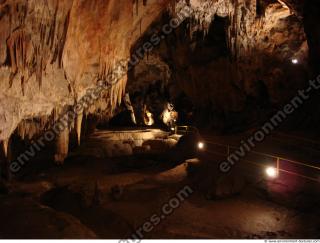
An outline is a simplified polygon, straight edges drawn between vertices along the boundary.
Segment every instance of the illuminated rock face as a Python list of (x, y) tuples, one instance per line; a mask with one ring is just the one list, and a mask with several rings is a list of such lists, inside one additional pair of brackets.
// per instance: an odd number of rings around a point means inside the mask
[[(291, 13), (301, 14), (301, 1), (293, 0), (270, 1), (242, 0), (220, 0), (216, 1), (200, 0), (181, 1), (161, 0), (136, 1), (120, 0), (28, 0), (1, 0), (0, 6), (0, 140), (5, 140), (15, 131), (19, 123), (24, 135), (33, 134), (35, 130), (43, 130), (42, 125), (31, 130), (20, 125), (23, 120), (41, 117), (42, 123), (52, 122), (53, 117), (57, 117), (65, 107), (73, 105), (84, 96), (88, 89), (94, 87), (99, 79), (104, 79), (113, 69), (119, 61), (128, 60), (132, 48), (153, 22), (161, 24), (160, 17), (165, 11), (173, 14), (179, 10), (184, 2), (189, 4), (194, 11), (192, 15), (193, 22), (188, 28), (189, 35), (201, 30), (206, 36), (213, 18), (217, 16), (227, 19), (228, 25), (226, 31), (227, 42), (230, 56), (199, 65), (192, 65), (184, 58), (186, 46), (177, 43), (176, 54), (173, 61), (178, 64), (177, 74), (180, 85), (191, 97), (199, 102), (216, 97), (214, 101), (221, 110), (239, 111), (244, 107), (246, 94), (259, 95), (254, 89), (256, 79), (264, 79), (274, 102), (278, 102), (284, 96), (282, 92), (287, 92), (277, 88), (280, 84), (279, 80), (288, 80), (287, 71), (278, 67), (295, 56), (304, 63), (308, 51), (301, 20)], [(114, 108), (120, 103), (127, 84), (127, 76), (125, 73), (116, 84), (91, 106), (83, 112), (102, 115), (107, 119), (112, 116)], [(157, 66), (168, 74), (165, 78), (169, 79), (168, 64), (159, 59)], [(190, 65), (184, 74), (180, 72), (186, 65)], [(185, 83), (186, 76), (191, 79), (192, 84)], [(236, 92), (239, 87), (244, 92)], [(204, 83), (202, 77), (208, 77)], [(222, 93), (220, 87), (226, 87)], [(157, 62), (156, 55), (152, 61)], [(234, 94), (226, 96), (226, 92)], [(79, 125), (76, 125), (79, 134)], [(230, 57), (234, 62), (229, 62)]]
[[(0, 77), (1, 81), (0, 94), (0, 140), (4, 140), (10, 136), (22, 120), (37, 117), (50, 117), (53, 111), (58, 112), (68, 105), (72, 105), (83, 96), (89, 87), (94, 87), (98, 79), (109, 73), (119, 60), (127, 60), (130, 52), (130, 47), (148, 26), (168, 6), (168, 1), (164, 0), (158, 1), (139, 1), (113, 0), (107, 1), (99, 0), (89, 1), (71, 0), (27, 1), (5, 0), (0, 2)], [(88, 112), (92, 112), (101, 107), (110, 112), (121, 99), (126, 83), (126, 74), (99, 102), (97, 107), (93, 106)]]
[(167, 152), (175, 146), (180, 136), (171, 135), (159, 129), (150, 129), (142, 131), (138, 129), (139, 130), (109, 131), (101, 131), (97, 132), (91, 136), (86, 141), (84, 145), (80, 146), (77, 150), (73, 152), (73, 155), (78, 156), (92, 156), (98, 158), (130, 156), (134, 154), (159, 154)]

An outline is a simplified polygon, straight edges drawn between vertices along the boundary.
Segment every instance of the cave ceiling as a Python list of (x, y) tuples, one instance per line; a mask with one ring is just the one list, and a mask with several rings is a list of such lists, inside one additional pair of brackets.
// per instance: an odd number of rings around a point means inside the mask
[[(0, 0), (0, 140), (7, 140), (22, 122), (29, 119), (40, 118), (45, 120), (60, 113), (66, 107), (75, 105), (86, 93), (88, 89), (93, 88), (111, 72), (119, 61), (129, 60), (133, 48), (153, 25), (164, 25), (162, 17), (164, 13), (174, 18), (184, 5), (190, 6), (192, 10), (188, 27), (190, 44), (177, 44), (176, 51), (180, 51), (181, 56), (190, 55), (192, 37), (195, 32), (201, 32), (205, 38), (214, 19), (218, 17), (227, 19), (226, 34), (228, 48), (230, 52), (228, 61), (222, 58), (214, 62), (209, 61), (203, 66), (190, 67), (184, 75), (192, 76), (191, 85), (180, 79), (180, 84), (192, 98), (210, 99), (213, 93), (217, 98), (216, 103), (230, 103), (230, 109), (237, 110), (241, 109), (243, 94), (228, 97), (227, 102), (223, 98), (219, 87), (225, 87), (227, 93), (240, 87), (244, 93), (250, 93), (254, 82), (260, 76), (269, 77), (267, 85), (275, 92), (274, 99), (281, 96), (273, 86), (277, 86), (277, 79), (284, 78), (284, 71), (274, 66), (295, 56), (306, 63), (308, 48), (301, 18), (303, 1), (299, 0), (257, 0), (143, 0), (23, 0)], [(129, 80), (127, 74), (123, 76), (91, 106), (86, 109), (84, 113), (101, 113), (111, 117), (115, 108), (120, 104)], [(148, 66), (154, 66), (161, 74), (166, 82), (173, 76), (169, 64), (157, 49), (156, 54), (152, 55), (150, 59), (141, 62)], [(189, 63), (184, 59), (171, 57), (177, 68), (178, 75)], [(198, 78), (209, 75), (214, 76), (207, 85)], [(135, 72), (139, 77), (144, 73), (143, 66), (138, 66)], [(208, 70), (217, 70), (228, 67), (228, 72), (220, 72), (208, 73)], [(222, 83), (226, 80), (231, 80), (227, 86)], [(148, 79), (153, 79), (152, 74), (148, 73)], [(205, 92), (209, 87), (211, 93)], [(189, 50), (182, 50), (188, 46)], [(267, 64), (271, 68), (264, 68)], [(39, 125), (40, 131), (44, 127)], [(23, 133), (28, 133), (26, 128)]]

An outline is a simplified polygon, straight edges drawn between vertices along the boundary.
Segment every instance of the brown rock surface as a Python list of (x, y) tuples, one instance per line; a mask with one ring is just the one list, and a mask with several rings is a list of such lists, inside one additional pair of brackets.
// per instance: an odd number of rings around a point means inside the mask
[[(175, 42), (175, 53), (168, 56), (175, 65), (175, 75), (179, 85), (192, 99), (199, 103), (207, 102), (214, 105), (222, 112), (239, 112), (244, 109), (246, 96), (259, 96), (256, 80), (262, 80), (269, 92), (272, 103), (281, 103), (292, 95), (287, 87), (301, 88), (301, 79), (305, 78), (308, 49), (307, 40), (304, 34), (302, 16), (303, 2), (294, 0), (269, 1), (243, 0), (234, 1), (228, 0), (211, 1), (205, 0), (178, 1), (162, 0), (137, 1), (113, 0), (108, 1), (52, 0), (45, 1), (5, 0), (0, 3), (0, 140), (8, 139), (22, 121), (37, 117), (50, 117), (53, 112), (57, 114), (83, 97), (88, 89), (94, 87), (98, 80), (104, 80), (120, 60), (127, 62), (133, 48), (153, 23), (162, 26), (161, 17), (163, 13), (173, 14), (179, 11), (186, 1), (192, 8), (192, 20), (184, 31), (192, 35), (200, 31), (206, 36), (217, 17), (226, 19), (226, 42), (229, 54), (222, 57), (210, 58), (214, 49), (202, 50), (208, 60), (204, 63), (191, 62), (189, 56), (194, 57), (192, 50), (200, 43), (192, 38), (186, 43)], [(89, 108), (83, 112), (102, 115), (107, 119), (111, 117), (116, 106), (120, 103), (126, 88), (127, 74)], [(163, 73), (163, 79), (169, 79), (171, 63), (154, 55), (148, 63), (143, 62), (146, 67), (154, 66)], [(299, 58), (301, 64), (298, 69), (290, 64), (292, 58)], [(318, 35), (308, 23), (309, 36)], [(144, 73), (143, 68), (139, 68), (138, 74)], [(309, 40), (311, 47), (313, 42)]]

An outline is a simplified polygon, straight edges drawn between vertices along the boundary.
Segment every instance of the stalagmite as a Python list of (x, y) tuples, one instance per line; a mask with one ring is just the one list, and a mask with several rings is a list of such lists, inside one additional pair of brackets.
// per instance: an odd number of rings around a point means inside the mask
[(56, 140), (56, 150), (54, 158), (55, 162), (60, 165), (63, 164), (68, 154), (69, 142), (69, 130), (67, 127), (65, 130), (60, 133)]
[(78, 114), (76, 120), (76, 130), (78, 142), (78, 145), (80, 145), (81, 141), (81, 133), (82, 125), (83, 115), (83, 111), (82, 113)]

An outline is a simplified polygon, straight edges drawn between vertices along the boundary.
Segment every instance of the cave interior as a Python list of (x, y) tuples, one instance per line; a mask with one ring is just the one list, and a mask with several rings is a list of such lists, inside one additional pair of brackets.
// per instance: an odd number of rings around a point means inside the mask
[[(122, 239), (126, 238), (157, 239), (250, 239), (320, 238), (319, 182), (320, 124), (320, 2), (316, 0), (30, 0), (0, 0), (0, 216), (0, 239)], [(182, 187), (187, 188), (193, 192), (174, 206)], [(222, 169), (222, 161), (227, 161), (228, 173)], [(163, 205), (169, 205), (173, 212), (165, 213)], [(153, 217), (160, 209), (162, 214), (159, 218)]]

